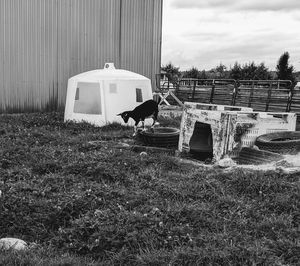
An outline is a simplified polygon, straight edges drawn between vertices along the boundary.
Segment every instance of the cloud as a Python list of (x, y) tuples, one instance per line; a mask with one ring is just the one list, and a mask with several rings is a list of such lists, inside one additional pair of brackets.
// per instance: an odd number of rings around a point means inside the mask
[(291, 15), (294, 20), (299, 21), (300, 21), (300, 9), (299, 12), (295, 12)]
[[(212, 38), (208, 40), (204, 37), (203, 41), (196, 40), (195, 42), (194, 38), (202, 38), (202, 34), (190, 36), (186, 35), (184, 45), (174, 45), (163, 53), (162, 63), (169, 61), (183, 69), (190, 69), (193, 65), (199, 69), (205, 69), (207, 70), (215, 67), (221, 62), (228, 67), (232, 66), (236, 62), (243, 64), (254, 61), (256, 64), (263, 63), (272, 70), (275, 69), (277, 61), (283, 52), (288, 51), (291, 57), (291, 63), (299, 70), (300, 47), (298, 48), (299, 40), (295, 39), (291, 41), (292, 36), (287, 33), (279, 36), (276, 32), (268, 32), (261, 31), (260, 35), (250, 34), (243, 38), (232, 39), (231, 36), (220, 35), (217, 42)], [(195, 45), (195, 43), (201, 43), (201, 45)], [(187, 49), (187, 47), (192, 47), (192, 49)]]
[(228, 11), (232, 10), (235, 11), (247, 10), (258, 11), (278, 11), (283, 10), (287, 11), (288, 10), (292, 11), (300, 9), (299, 0), (284, 0), (286, 1), (278, 0), (267, 1), (255, 0), (230, 0), (232, 1), (224, 0), (208, 0), (204, 1), (194, 0), (184, 0), (186, 1), (178, 0), (174, 0), (171, 5), (175, 8), (183, 9), (202, 8), (226, 9)]
[(225, 32), (206, 32), (202, 31), (196, 32), (196, 31), (194, 32), (187, 32), (182, 34), (182, 37), (192, 41), (198, 41), (196, 42), (203, 41), (201, 42), (217, 40), (226, 38), (229, 35)]
[[(297, 5), (298, 10), (291, 12), (281, 11), (275, 12), (253, 12), (263, 8), (267, 8), (275, 10), (282, 8), (282, 1), (274, 0), (272, 4), (263, 2), (256, 0), (248, 0), (250, 4), (244, 0), (234, 0), (230, 1), (220, 0), (208, 0), (204, 1), (196, 0), (166, 0), (164, 3), (165, 7), (164, 11), (162, 49), (162, 65), (171, 62), (182, 69), (190, 69), (193, 65), (199, 69), (208, 69), (213, 68), (221, 62), (227, 66), (233, 65), (236, 61), (242, 64), (254, 61), (256, 63), (264, 62), (266, 66), (273, 70), (281, 54), (287, 50), (290, 54), (290, 59), (296, 70), (300, 71), (300, 36), (298, 30), (300, 26), (300, 4)], [(290, 9), (297, 2), (289, 0), (284, 1), (284, 8)], [(238, 11), (247, 6), (248, 10)], [(227, 12), (227, 10), (234, 10), (234, 12)], [(224, 6), (226, 10), (222, 9)]]

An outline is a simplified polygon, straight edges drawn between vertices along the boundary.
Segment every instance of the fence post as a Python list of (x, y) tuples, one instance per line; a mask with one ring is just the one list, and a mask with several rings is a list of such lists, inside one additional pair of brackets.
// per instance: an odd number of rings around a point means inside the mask
[(194, 101), (195, 91), (196, 86), (196, 82), (197, 81), (193, 80), (193, 86), (192, 97), (192, 101)]
[(254, 81), (252, 81), (252, 84), (249, 98), (248, 107), (251, 107), (252, 102), (253, 98), (254, 88)]
[(286, 110), (286, 112), (290, 112), (292, 103), (293, 96), (294, 92), (294, 88), (292, 87), (292, 83), (289, 87), (290, 88), (288, 98)]
[(271, 99), (272, 91), (272, 81), (270, 81), (269, 86), (267, 100), (265, 110), (265, 112), (267, 112), (269, 108), (269, 104)]
[(234, 81), (234, 87), (232, 96), (231, 105), (234, 106), (235, 106), (236, 98), (236, 97), (238, 93), (238, 88), (237, 83), (238, 82)]
[(215, 88), (215, 81), (213, 78), (212, 88), (211, 92), (210, 99), (209, 103), (213, 103), (214, 94)]

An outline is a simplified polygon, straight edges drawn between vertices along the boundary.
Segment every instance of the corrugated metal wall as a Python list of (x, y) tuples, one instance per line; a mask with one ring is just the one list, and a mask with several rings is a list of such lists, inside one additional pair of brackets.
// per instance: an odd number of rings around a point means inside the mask
[(68, 78), (82, 72), (103, 67), (105, 62), (114, 62), (116, 67), (130, 70), (151, 78), (154, 87), (155, 76), (160, 70), (162, 13), (162, 0), (0, 0), (0, 113), (55, 110), (64, 108)]

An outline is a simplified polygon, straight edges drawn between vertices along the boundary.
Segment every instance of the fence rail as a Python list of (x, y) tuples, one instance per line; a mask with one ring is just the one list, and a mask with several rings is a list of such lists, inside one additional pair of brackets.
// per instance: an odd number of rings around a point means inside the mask
[[(292, 112), (297, 113), (297, 119), (300, 124), (300, 90), (293, 88), (291, 80), (239, 80), (239, 81), (231, 79), (183, 79), (173, 83), (168, 81), (163, 83), (161, 82), (157, 82), (157, 88), (162, 94), (172, 88), (176, 97), (183, 102), (196, 102), (216, 104), (238, 106), (250, 107), (257, 111), (282, 112)], [(168, 99), (168, 102), (172, 104), (177, 104), (172, 99)]]
[(171, 88), (175, 90), (175, 95), (182, 101), (199, 102), (216, 104), (251, 107), (257, 111), (274, 111), (289, 112), (293, 110), (295, 112), (300, 113), (300, 91), (296, 90), (292, 87), (292, 82), (288, 80), (241, 80), (237, 81), (233, 79), (182, 79), (175, 83), (159, 83), (159, 90), (163, 92)]

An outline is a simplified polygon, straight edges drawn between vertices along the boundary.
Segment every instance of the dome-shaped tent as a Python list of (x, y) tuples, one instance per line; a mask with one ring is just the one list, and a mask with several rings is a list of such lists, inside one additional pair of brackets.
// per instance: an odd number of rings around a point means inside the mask
[[(143, 102), (152, 98), (151, 80), (136, 73), (120, 69), (115, 69), (113, 63), (106, 63), (103, 69), (94, 70), (82, 73), (73, 77), (68, 80), (68, 84), (65, 111), (64, 120), (66, 121), (71, 120), (76, 122), (80, 122), (84, 121), (98, 126), (102, 126), (108, 123), (117, 122), (124, 123), (121, 117), (116, 115), (124, 111), (131, 110)], [(129, 120), (130, 124), (134, 124)]]

